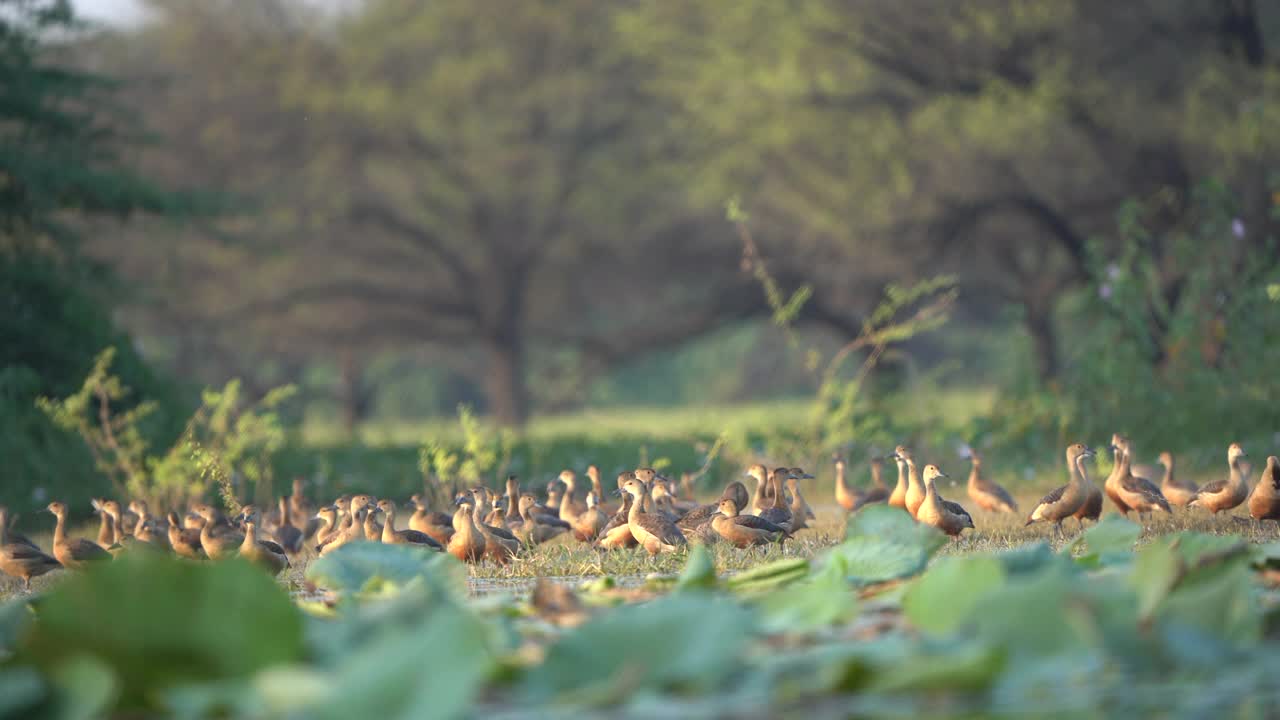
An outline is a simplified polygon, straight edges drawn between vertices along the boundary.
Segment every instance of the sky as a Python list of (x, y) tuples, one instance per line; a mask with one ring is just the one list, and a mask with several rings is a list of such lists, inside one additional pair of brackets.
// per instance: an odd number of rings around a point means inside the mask
[(87, 19), (111, 25), (127, 25), (138, 22), (143, 16), (144, 6), (142, 0), (74, 0), (74, 6), (81, 16)]

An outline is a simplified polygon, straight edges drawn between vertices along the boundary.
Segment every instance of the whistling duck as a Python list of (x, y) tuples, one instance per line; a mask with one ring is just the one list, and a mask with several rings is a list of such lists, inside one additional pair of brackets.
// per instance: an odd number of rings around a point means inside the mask
[(634, 503), (633, 497), (628, 493), (624, 493), (622, 505), (602, 531), (594, 546), (606, 549), (626, 548), (633, 547), (638, 544), (630, 529), (629, 520), (630, 511)]
[(1125, 501), (1120, 489), (1120, 485), (1122, 469), (1122, 460), (1128, 446), (1128, 441), (1126, 437), (1116, 432), (1112, 437), (1111, 448), (1113, 455), (1113, 462), (1112, 469), (1104, 484), (1104, 489), (1107, 496), (1121, 513), (1126, 516), (1131, 509)]
[(514, 528), (520, 525), (523, 521), (519, 507), (519, 501), (522, 494), (520, 490), (518, 477), (513, 474), (507, 476), (505, 487), (506, 507), (506, 522), (509, 528)]
[(565, 469), (560, 474), (558, 478), (564, 487), (564, 492), (559, 504), (559, 517), (573, 524), (578, 515), (586, 511), (585, 502), (577, 499), (575, 494), (576, 488), (577, 476), (575, 472), (569, 469)]
[(268, 540), (260, 540), (257, 535), (257, 527), (258, 515), (256, 511), (252, 511), (246, 515), (242, 515), (242, 526), (246, 532), (238, 551), (239, 556), (260, 567), (267, 570), (273, 575), (277, 575), (286, 568), (290, 567), (290, 563), (284, 549), (278, 543)]
[(952, 537), (956, 537), (966, 528), (974, 529), (974, 525), (971, 516), (963, 507), (956, 503), (944, 500), (939, 495), (935, 486), (935, 480), (940, 477), (947, 477), (936, 465), (930, 464), (924, 467), (922, 478), (926, 492), (924, 500), (920, 504), (916, 517), (918, 521), (935, 527)]
[(1074, 516), (1087, 499), (1090, 484), (1085, 466), (1085, 460), (1094, 456), (1093, 451), (1083, 444), (1077, 443), (1067, 447), (1066, 456), (1070, 478), (1068, 483), (1055, 489), (1043, 497), (1033, 509), (1025, 524), (1027, 526), (1040, 521), (1054, 522), (1056, 533), (1062, 534), (1062, 523), (1066, 518)]
[(352, 508), (363, 507), (369, 511), (362, 515), (362, 528), (365, 541), (380, 542), (382, 534), (382, 525), (376, 520), (376, 498), (366, 494), (360, 494), (352, 497)]
[(172, 511), (167, 514), (168, 524), (167, 534), (170, 546), (177, 555), (190, 559), (203, 559), (207, 557), (201, 544), (199, 530), (184, 528), (181, 524), (177, 513)]
[[(155, 550), (163, 548), (154, 542), (155, 538), (150, 538), (145, 542), (136, 537), (124, 534), (122, 527), (123, 513), (120, 503), (115, 500), (108, 500), (102, 503), (102, 512), (110, 517), (113, 531), (113, 544), (107, 550), (115, 555), (127, 548), (143, 548)], [(141, 529), (141, 524), (135, 521), (135, 528)]]
[(890, 458), (897, 467), (897, 483), (893, 488), (893, 492), (888, 493), (888, 503), (894, 507), (901, 507), (902, 510), (906, 510), (906, 492), (910, 486), (910, 476), (906, 467), (906, 460), (894, 451)]
[(846, 475), (846, 461), (842, 458), (836, 457), (834, 462), (835, 466), (835, 498), (838, 505), (844, 509), (846, 513), (853, 513), (867, 502), (866, 492), (861, 489), (849, 485)]
[(670, 491), (670, 485), (665, 479), (655, 478), (651, 484), (647, 482), (649, 505), (649, 511), (659, 513), (674, 523), (678, 521), (681, 514), (676, 509)]
[(95, 543), (105, 550), (110, 549), (115, 544), (115, 530), (112, 518), (104, 509), (105, 500), (100, 498), (91, 498), (91, 505), (95, 513), (99, 514), (100, 524)]
[(1199, 489), (1194, 482), (1175, 477), (1174, 459), (1169, 451), (1160, 452), (1159, 460), (1164, 469), (1163, 476), (1160, 488), (1163, 495), (1171, 505), (1184, 507), (1190, 503)]
[(279, 522), (274, 534), (275, 542), (281, 546), (290, 557), (295, 556), (300, 553), (303, 547), (305, 536), (304, 530), (299, 528), (294, 522), (292, 515), (292, 508), (286, 497), (280, 496), (278, 503), (278, 510), (280, 515)]
[(758, 516), (740, 515), (736, 502), (729, 498), (723, 498), (717, 506), (718, 513), (710, 520), (710, 526), (719, 537), (739, 548), (778, 542), (791, 537), (790, 531)]
[(564, 494), (564, 484), (557, 479), (553, 479), (546, 484), (546, 493), (547, 499), (545, 506), (550, 514), (559, 519), (559, 510)]
[(543, 543), (566, 532), (566, 528), (561, 525), (557, 518), (557, 523), (544, 522), (542, 517), (534, 514), (532, 510), (536, 503), (536, 497), (529, 493), (521, 494), (518, 502), (519, 506), (518, 511), (522, 521), (513, 532), (521, 542), (527, 545), (534, 545)]
[(56, 501), (49, 504), (46, 509), (56, 517), (53, 541), (53, 555), (64, 567), (74, 570), (83, 569), (93, 562), (108, 560), (112, 557), (106, 550), (96, 543), (80, 538), (68, 538), (65, 531), (67, 508), (62, 502)]
[(486, 555), (486, 539), (475, 523), (473, 514), (474, 510), (473, 502), (470, 496), (464, 494), (460, 496), (456, 502), (457, 508), (452, 519), (454, 531), (447, 545), (446, 551), (462, 562), (477, 563)]
[[(800, 500), (800, 506), (803, 510), (803, 514), (806, 519), (816, 519), (816, 515), (805, 499), (801, 495)], [(791, 474), (798, 480), (814, 479), (813, 475), (798, 467), (794, 467), (790, 469)], [(794, 499), (792, 499), (789, 504), (794, 505)], [(786, 503), (785, 497), (782, 502)]]
[(134, 536), (136, 540), (153, 546), (158, 549), (165, 549), (163, 538), (156, 531), (153, 519), (149, 511), (149, 507), (145, 501), (139, 500), (134, 500), (129, 503), (129, 509), (137, 518), (134, 528)]
[(431, 511), (422, 495), (415, 494), (410, 499), (416, 509), (408, 524), (410, 529), (425, 533), (434, 539), (443, 546), (447, 545), (454, 532), (452, 516), (436, 511)]
[(320, 556), (324, 556), (349, 543), (366, 541), (365, 522), (368, 513), (372, 511), (370, 506), (351, 502), (347, 521), (342, 524), (336, 532), (331, 533), (325, 542), (318, 545), (317, 550)]
[(33, 541), (25, 535), (13, 531), (10, 525), (15, 522), (17, 516), (9, 517), (7, 509), (0, 505), (0, 511), (3, 515), (3, 519), (0, 519), (0, 524), (4, 525), (4, 530), (7, 534), (8, 542), (12, 544), (18, 544), (27, 545), (36, 550), (40, 550), (39, 546)]
[(1229, 476), (1225, 479), (1216, 480), (1201, 487), (1189, 505), (1207, 508), (1214, 514), (1226, 510), (1233, 509), (1245, 501), (1249, 493), (1247, 477), (1242, 465), (1242, 459), (1246, 457), (1246, 453), (1238, 443), (1232, 443), (1228, 449)]
[(1167, 513), (1171, 512), (1169, 504), (1157, 487), (1147, 479), (1139, 477), (1133, 475), (1131, 469), (1131, 456), (1128, 448), (1122, 448), (1121, 468), (1119, 474), (1119, 479), (1116, 485), (1118, 492), (1126, 505), (1141, 515), (1159, 510)]
[(199, 503), (192, 507), (205, 521), (200, 537), (202, 547), (210, 559), (216, 560), (233, 556), (244, 540), (244, 534), (233, 534), (229, 532), (215, 533), (216, 521), (219, 514), (216, 509), (206, 503)]
[(1268, 456), (1267, 464), (1248, 499), (1248, 506), (1252, 517), (1257, 520), (1270, 519), (1280, 521), (1280, 460), (1275, 456)]
[(763, 508), (757, 515), (781, 527), (790, 528), (792, 521), (792, 512), (783, 501), (783, 494), (782, 485), (785, 479), (792, 476), (791, 470), (787, 468), (777, 468), (769, 474), (769, 483), (772, 488), (768, 493), (767, 507)]
[(318, 510), (306, 498), (304, 492), (304, 479), (299, 476), (293, 479), (291, 493), (288, 499), (290, 522), (303, 533), (304, 538), (312, 537), (318, 528), (318, 521), (316, 517)]
[(896, 454), (907, 466), (907, 484), (904, 498), (905, 508), (912, 517), (916, 515), (920, 506), (924, 501), (926, 490), (921, 475), (921, 470), (914, 460), (913, 455), (909, 449), (901, 445), (894, 449)]
[(484, 523), (483, 519), (489, 510), (488, 492), (487, 488), (479, 487), (471, 490), (473, 520), (475, 525), (485, 542), (485, 556), (500, 564), (506, 564), (513, 558), (520, 548), (520, 541), (509, 531)]
[(8, 510), (0, 506), (0, 570), (6, 574), (22, 580), (24, 591), (30, 591), (30, 582), (33, 577), (37, 577), (62, 566), (57, 559), (45, 553), (27, 541), (19, 541), (10, 536), (8, 529)]
[(319, 528), (312, 538), (317, 549), (329, 540), (338, 530), (338, 511), (336, 506), (331, 505), (323, 507), (318, 510), (315, 518), (319, 524)]
[(761, 464), (754, 464), (748, 468), (746, 475), (754, 479), (756, 483), (751, 502), (751, 513), (758, 516), (765, 508), (769, 507), (768, 497), (770, 481), (770, 475), (767, 469)]
[(628, 480), (625, 484), (623, 490), (632, 496), (633, 500), (628, 516), (628, 523), (632, 536), (651, 556), (663, 552), (675, 552), (687, 544), (687, 540), (673, 522), (659, 514), (642, 512), (643, 500), (648, 491), (645, 485), (638, 477)]
[(786, 479), (785, 484), (792, 498), (790, 507), (791, 517), (791, 524), (787, 529), (791, 534), (807, 527), (807, 505), (801, 493), (799, 486), (799, 478), (792, 476)]
[(572, 524), (573, 534), (576, 539), (583, 542), (593, 542), (608, 523), (608, 517), (599, 508), (595, 490), (588, 492), (586, 499), (587, 511), (578, 516), (577, 521)]
[(395, 530), (395, 515), (398, 507), (395, 502), (387, 498), (378, 502), (377, 508), (384, 516), (381, 542), (385, 544), (409, 544), (426, 546), (438, 551), (443, 551), (444, 547), (437, 541), (426, 533), (410, 529), (400, 530)]
[(714, 503), (702, 505), (685, 514), (677, 523), (677, 527), (687, 534), (707, 524), (719, 511), (720, 500), (733, 499), (737, 508), (746, 508), (750, 501), (750, 496), (745, 487), (741, 482), (735, 480), (727, 484), (718, 500)]
[(970, 457), (972, 465), (968, 481), (967, 491), (970, 498), (979, 508), (988, 512), (1009, 513), (1014, 513), (1018, 511), (1017, 505), (1011, 496), (1003, 487), (983, 476), (981, 472), (982, 458), (978, 452), (970, 450)]
[[(1103, 490), (1096, 485), (1085, 472), (1082, 476), (1082, 483), (1085, 489), (1085, 500), (1077, 511), (1070, 516), (1077, 520), (1077, 524), (1082, 528), (1084, 520), (1089, 520), (1097, 524), (1103, 508)], [(1075, 468), (1068, 467), (1069, 477), (1077, 472)]]

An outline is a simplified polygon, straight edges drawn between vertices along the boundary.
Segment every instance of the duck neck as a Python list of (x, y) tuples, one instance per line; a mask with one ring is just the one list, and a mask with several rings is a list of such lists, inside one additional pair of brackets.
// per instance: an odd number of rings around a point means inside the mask
[(909, 482), (909, 478), (907, 462), (901, 458), (899, 458), (894, 462), (897, 466), (898, 472), (897, 487), (904, 490), (908, 487)]
[(974, 487), (978, 486), (980, 478), (980, 463), (975, 461), (972, 465), (968, 480), (969, 487)]
[(1233, 456), (1229, 459), (1230, 477), (1233, 484), (1238, 485), (1246, 485), (1247, 483), (1243, 470), (1240, 466), (1240, 456)]
[(628, 512), (628, 522), (636, 522), (642, 513), (643, 502), (639, 498), (632, 494), (633, 499), (631, 506)]
[(114, 541), (114, 526), (110, 514), (103, 508), (99, 505), (100, 522), (100, 526), (98, 534), (98, 542), (101, 544), (106, 544)]
[(921, 491), (925, 491), (923, 478), (919, 469), (913, 459), (907, 459), (906, 462), (908, 470), (908, 476), (909, 482)]
[(1073, 470), (1070, 482), (1075, 485), (1087, 487), (1092, 484), (1088, 475), (1085, 463), (1087, 459), (1085, 455), (1081, 455), (1076, 458), (1073, 464)]
[(112, 540), (113, 544), (121, 544), (123, 537), (123, 533), (121, 529), (122, 524), (118, 515), (114, 514), (110, 514), (109, 516), (112, 529)]
[(66, 539), (65, 530), (65, 513), (59, 513), (55, 515), (56, 520), (53, 538), (53, 544), (58, 545), (64, 543)]
[(383, 511), (385, 517), (381, 537), (382, 542), (387, 543), (392, 542), (395, 538), (395, 524), (394, 520), (395, 514), (394, 510), (389, 508)]

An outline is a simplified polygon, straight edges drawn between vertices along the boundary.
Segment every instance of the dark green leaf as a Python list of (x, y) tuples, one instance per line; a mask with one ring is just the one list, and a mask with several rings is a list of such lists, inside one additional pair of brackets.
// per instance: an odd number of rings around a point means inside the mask
[(677, 590), (704, 589), (713, 589), (717, 583), (717, 576), (715, 566), (710, 552), (705, 545), (699, 544), (693, 546), (686, 561), (685, 566), (678, 579), (676, 585)]

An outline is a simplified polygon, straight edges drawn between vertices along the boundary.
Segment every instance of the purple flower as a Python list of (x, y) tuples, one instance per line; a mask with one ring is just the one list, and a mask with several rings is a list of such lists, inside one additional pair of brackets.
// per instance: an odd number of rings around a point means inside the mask
[(1234, 218), (1231, 225), (1232, 232), (1236, 238), (1244, 238), (1246, 230), (1244, 222), (1239, 218)]
[(1109, 279), (1114, 281), (1120, 277), (1122, 271), (1118, 265), (1114, 263), (1110, 263), (1107, 268), (1106, 273)]
[(1108, 283), (1099, 286), (1098, 293), (1099, 297), (1105, 300), (1109, 300), (1112, 296), (1113, 293), (1112, 286)]

